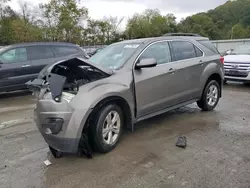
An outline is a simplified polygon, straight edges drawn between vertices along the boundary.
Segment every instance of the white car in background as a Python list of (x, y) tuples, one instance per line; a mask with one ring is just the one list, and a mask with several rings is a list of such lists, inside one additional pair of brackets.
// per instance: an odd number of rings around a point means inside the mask
[(237, 49), (235, 50), (229, 50), (224, 57), (224, 65), (225, 73), (224, 82), (231, 81), (237, 81), (245, 83), (250, 83), (250, 44), (244, 44)]

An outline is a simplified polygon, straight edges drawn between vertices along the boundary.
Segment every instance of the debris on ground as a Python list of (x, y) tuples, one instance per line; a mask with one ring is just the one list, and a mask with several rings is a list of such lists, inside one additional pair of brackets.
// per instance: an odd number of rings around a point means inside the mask
[(184, 148), (184, 150), (187, 146), (187, 140), (185, 136), (179, 136), (177, 139), (176, 146), (182, 148)]
[(46, 166), (50, 166), (52, 164), (49, 160), (45, 160), (44, 163)]

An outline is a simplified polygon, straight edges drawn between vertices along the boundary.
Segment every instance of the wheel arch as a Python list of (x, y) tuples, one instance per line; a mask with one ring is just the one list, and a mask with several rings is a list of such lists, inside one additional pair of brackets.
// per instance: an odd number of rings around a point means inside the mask
[(90, 125), (91, 127), (91, 122), (98, 110), (104, 106), (109, 104), (114, 103), (118, 105), (121, 109), (124, 115), (125, 122), (123, 123), (125, 124), (127, 129), (129, 129), (133, 131), (132, 117), (132, 113), (128, 102), (122, 97), (118, 96), (109, 96), (99, 101), (94, 107), (92, 111), (89, 115), (85, 123), (82, 133), (87, 133), (89, 129)]
[(222, 86), (223, 80), (220, 74), (216, 73), (214, 73), (208, 77), (206, 82), (203, 88), (202, 93), (202, 95), (208, 83), (213, 80), (217, 81), (220, 87), (220, 91), (219, 95), (221, 99), (222, 95)]

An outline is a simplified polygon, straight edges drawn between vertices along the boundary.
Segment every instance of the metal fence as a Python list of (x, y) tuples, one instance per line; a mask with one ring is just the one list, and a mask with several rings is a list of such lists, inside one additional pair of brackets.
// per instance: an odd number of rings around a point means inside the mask
[[(250, 46), (250, 39), (233, 39), (231, 40), (212, 40), (211, 42), (215, 45), (219, 52), (221, 52), (221, 53), (226, 51), (232, 49), (236, 50), (238, 47), (244, 44), (249, 44)], [(108, 46), (106, 45), (86, 45), (81, 47), (88, 53), (90, 52), (90, 53), (96, 49), (102, 48)]]

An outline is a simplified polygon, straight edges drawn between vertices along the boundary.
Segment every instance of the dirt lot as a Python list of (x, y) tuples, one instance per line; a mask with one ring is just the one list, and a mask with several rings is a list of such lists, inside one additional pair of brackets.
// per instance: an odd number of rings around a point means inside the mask
[[(138, 124), (135, 132), (125, 134), (118, 146), (113, 152), (105, 155), (95, 154), (93, 159), (80, 158), (70, 155), (58, 160), (52, 157), (43, 139), (37, 130), (32, 118), (35, 99), (28, 93), (22, 93), (1, 95), (0, 100), (0, 188), (54, 187), (63, 188), (94, 187), (98, 188), (105, 187), (132, 188), (139, 187), (148, 188), (187, 187), (194, 188), (198, 187), (211, 188), (219, 187), (232, 188), (246, 188), (250, 186), (250, 87), (238, 84), (231, 84), (224, 87), (223, 97), (216, 111), (207, 113), (200, 111), (195, 104), (151, 119)], [(177, 135), (186, 135), (188, 142), (188, 146), (185, 150), (175, 147)], [(48, 167), (42, 163), (48, 158), (53, 164)]]

